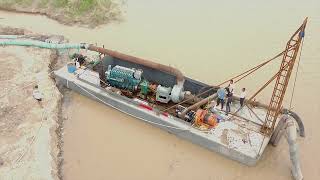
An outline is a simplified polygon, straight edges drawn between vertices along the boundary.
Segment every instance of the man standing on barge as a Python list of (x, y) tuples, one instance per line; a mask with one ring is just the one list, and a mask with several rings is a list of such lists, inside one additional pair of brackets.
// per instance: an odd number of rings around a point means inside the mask
[(226, 87), (229, 89), (230, 93), (234, 94), (235, 90), (235, 85), (233, 80), (231, 79), (228, 86)]
[(223, 110), (224, 104), (225, 94), (226, 96), (225, 88), (222, 87), (218, 89), (217, 93), (218, 97), (217, 101), (217, 105), (218, 107), (221, 102), (221, 110)]

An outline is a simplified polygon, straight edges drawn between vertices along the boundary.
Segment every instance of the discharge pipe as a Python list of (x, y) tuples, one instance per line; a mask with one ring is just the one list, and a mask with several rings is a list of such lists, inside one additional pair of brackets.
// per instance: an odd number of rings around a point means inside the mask
[(206, 98), (205, 98), (194, 104), (186, 108), (179, 116), (179, 118), (185, 119), (185, 115), (191, 110), (194, 110), (207, 103), (211, 101), (217, 97), (217, 93), (215, 93), (211, 95)]
[(175, 68), (157, 63), (151, 61), (136, 57), (128, 55), (111, 50), (106, 49), (101, 47), (98, 47), (93, 45), (89, 45), (88, 48), (88, 50), (94, 51), (98, 52), (102, 54), (106, 54), (110, 56), (118, 58), (125, 61), (143, 65), (144, 66), (162, 71), (176, 76), (178, 86), (183, 87), (184, 82), (185, 80), (184, 76), (181, 71)]
[(84, 43), (79, 43), (75, 44), (69, 43), (62, 43), (64, 44), (46, 42), (34, 40), (23, 39), (19, 39), (19, 35), (1, 35), (0, 38), (0, 45), (5, 46), (11, 45), (18, 46), (30, 46), (42, 48), (53, 49), (87, 49), (89, 50), (98, 52), (102, 54), (106, 54), (120, 59), (126, 61), (138, 64), (144, 65), (144, 66), (159, 70), (176, 76), (177, 82), (178, 87), (183, 87), (184, 82), (185, 80), (184, 76), (181, 71), (175, 68), (157, 63), (140, 58), (124, 54), (111, 50), (110, 50), (95, 46), (91, 44), (91, 45)]
[(0, 39), (16, 39), (20, 37), (19, 35), (0, 35)]
[[(13, 39), (1, 39), (0, 41), (0, 45), (5, 46), (11, 46), (9, 45), (18, 46), (29, 46), (42, 48), (51, 49), (87, 49), (88, 45), (84, 43), (62, 43), (64, 44), (46, 42), (35, 40), (17, 39), (11, 38)], [(7, 37), (9, 37), (8, 35)]]
[(282, 136), (285, 134), (289, 147), (290, 159), (292, 164), (291, 169), (292, 175), (294, 179), (295, 180), (301, 180), (303, 179), (302, 170), (301, 172), (300, 162), (298, 154), (298, 146), (296, 141), (297, 137), (297, 130), (294, 121), (287, 115), (283, 115), (280, 119), (280, 120), (270, 140), (270, 143), (275, 146), (278, 144)]

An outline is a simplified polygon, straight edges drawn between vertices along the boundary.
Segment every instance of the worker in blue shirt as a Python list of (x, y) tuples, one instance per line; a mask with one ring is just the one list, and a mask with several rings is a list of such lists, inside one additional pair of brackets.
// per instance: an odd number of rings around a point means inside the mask
[(224, 100), (226, 95), (225, 88), (222, 88), (222, 87), (218, 89), (217, 93), (218, 97), (217, 101), (217, 105), (218, 107), (221, 102), (221, 110), (223, 110), (224, 104)]

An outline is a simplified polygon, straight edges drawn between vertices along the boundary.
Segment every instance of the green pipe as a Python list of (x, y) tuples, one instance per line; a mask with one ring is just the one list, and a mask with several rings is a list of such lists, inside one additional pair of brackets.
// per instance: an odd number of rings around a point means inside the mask
[(20, 36), (17, 35), (0, 35), (0, 39), (16, 39)]
[(33, 40), (29, 40), (11, 39), (5, 40), (0, 40), (0, 45), (5, 46), (11, 46), (9, 45), (18, 46), (30, 46), (42, 48), (51, 49), (86, 49), (88, 45), (84, 43), (80, 43), (76, 44), (72, 43), (67, 43), (61, 44), (44, 42), (40, 41)]
[(95, 60), (93, 63), (93, 67), (100, 63), (100, 60)]

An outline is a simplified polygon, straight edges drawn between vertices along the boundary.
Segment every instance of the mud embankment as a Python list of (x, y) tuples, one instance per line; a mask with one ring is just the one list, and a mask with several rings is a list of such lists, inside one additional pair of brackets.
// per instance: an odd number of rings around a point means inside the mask
[(76, 0), (68, 1), (70, 0), (62, 1), (49, 0), (43, 1), (38, 0), (30, 1), (8, 0), (0, 3), (0, 10), (3, 11), (36, 15), (42, 15), (57, 21), (62, 24), (67, 25), (75, 25), (87, 27), (96, 27), (103, 24), (108, 24), (106, 23), (121, 21), (123, 12), (122, 13), (121, 7), (125, 2), (122, 0), (109, 0), (103, 1), (99, 0), (85, 1)]
[[(56, 85), (52, 75), (52, 71), (62, 66), (69, 57), (66, 53), (60, 53), (56, 50), (52, 50), (27, 47), (8, 46), (0, 48), (0, 110), (0, 179), (62, 179), (63, 149), (63, 131), (62, 102), (63, 96)], [(35, 39), (42, 40), (51, 36), (34, 34), (25, 30), (6, 27), (0, 27), (0, 34), (17, 34), (31, 36)], [(38, 84), (40, 92), (43, 94), (43, 101), (39, 103), (32, 97), (33, 87)], [(61, 36), (54, 36), (61, 38)]]

